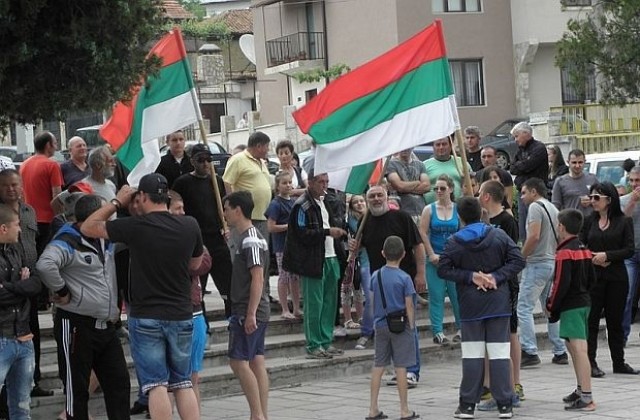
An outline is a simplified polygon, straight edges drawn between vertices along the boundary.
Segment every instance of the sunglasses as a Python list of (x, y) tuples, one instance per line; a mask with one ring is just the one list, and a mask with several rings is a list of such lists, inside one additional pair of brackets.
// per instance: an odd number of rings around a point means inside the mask
[(437, 186), (433, 188), (435, 189), (433, 190), (437, 191), (441, 191), (443, 192), (447, 190), (447, 187), (439, 186)]
[(598, 194), (593, 194), (589, 195), (589, 197), (590, 199), (596, 201), (596, 202), (602, 200), (600, 199), (605, 199), (609, 198), (609, 196)]

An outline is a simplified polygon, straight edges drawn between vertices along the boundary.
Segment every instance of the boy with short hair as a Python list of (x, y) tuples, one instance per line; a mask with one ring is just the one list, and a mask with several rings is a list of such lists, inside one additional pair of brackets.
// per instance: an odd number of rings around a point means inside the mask
[(488, 354), (491, 380), (491, 392), (497, 403), (500, 418), (509, 418), (513, 416), (512, 405), (513, 391), (510, 372), (510, 338), (511, 296), (509, 281), (524, 268), (525, 261), (518, 247), (503, 230), (490, 226), (480, 221), (482, 211), (479, 201), (472, 197), (463, 197), (457, 200), (457, 209), (463, 228), (450, 237), (440, 258), (438, 274), (444, 279), (456, 282), (460, 307), (462, 342), (462, 378), (459, 394), (459, 405), (453, 417), (465, 419), (474, 418), (475, 406), (481, 395), (484, 372), (484, 357)]
[(229, 320), (229, 340), (228, 355), (230, 360), (229, 364), (235, 375), (239, 380), (250, 408), (251, 420), (267, 420), (269, 381), (265, 365), (265, 336), (270, 310), (268, 296), (268, 276), (266, 276), (266, 262), (268, 258), (268, 248), (267, 243), (250, 219), (255, 204), (249, 191), (238, 191), (223, 197), (224, 215), (230, 227), (236, 229), (239, 237), (233, 261), (233, 269), (230, 293), (231, 307), (231, 316)]
[[(373, 300), (375, 335), (375, 348), (374, 365), (372, 369), (370, 410), (366, 420), (385, 419), (389, 417), (378, 409), (378, 398), (382, 376), (386, 365), (393, 361), (400, 403), (401, 420), (419, 419), (420, 415), (408, 409), (406, 368), (415, 364), (416, 358), (416, 352), (414, 340), (415, 328), (415, 305), (416, 293), (411, 277), (398, 267), (405, 255), (404, 244), (401, 238), (397, 236), (388, 236), (384, 242), (382, 254), (386, 260), (386, 265), (372, 274), (371, 283), (371, 291), (373, 295)], [(387, 314), (404, 310), (406, 314), (406, 322), (404, 331), (400, 333), (394, 333), (389, 330), (387, 322)], [(381, 286), (383, 290), (386, 304), (384, 309), (382, 301)]]
[(595, 280), (595, 273), (592, 263), (592, 253), (580, 241), (577, 236), (582, 229), (583, 221), (583, 216), (581, 212), (575, 209), (564, 209), (558, 215), (558, 237), (560, 241), (555, 258), (555, 273), (552, 287), (546, 305), (551, 323), (560, 321), (560, 337), (565, 339), (567, 348), (571, 356), (577, 381), (577, 388), (570, 394), (562, 399), (565, 404), (565, 410), (578, 411), (594, 411), (597, 407), (592, 397), (591, 384), (591, 368), (587, 352), (588, 320), (591, 304), (589, 291)]

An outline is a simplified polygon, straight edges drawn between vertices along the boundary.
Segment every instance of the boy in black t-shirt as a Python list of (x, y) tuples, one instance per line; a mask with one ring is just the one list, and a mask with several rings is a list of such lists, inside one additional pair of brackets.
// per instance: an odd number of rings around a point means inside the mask
[(238, 245), (234, 259), (230, 298), (232, 315), (229, 321), (229, 342), (228, 353), (230, 366), (241, 384), (250, 408), (252, 419), (267, 419), (267, 406), (269, 382), (265, 365), (264, 348), (265, 336), (270, 310), (268, 296), (268, 279), (265, 275), (268, 246), (266, 241), (252, 224), (251, 215), (254, 207), (251, 193), (244, 191), (237, 191), (223, 198), (225, 218), (231, 227), (236, 229), (239, 235)]

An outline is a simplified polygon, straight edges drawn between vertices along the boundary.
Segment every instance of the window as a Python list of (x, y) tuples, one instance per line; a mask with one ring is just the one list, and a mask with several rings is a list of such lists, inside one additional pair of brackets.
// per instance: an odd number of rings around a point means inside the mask
[(561, 70), (561, 78), (562, 100), (563, 104), (581, 104), (587, 101), (596, 101), (596, 78), (594, 70), (587, 72), (584, 89), (580, 92), (573, 87), (570, 83), (570, 74), (571, 67), (567, 67), (562, 69)]
[(562, 0), (562, 6), (567, 7), (585, 7), (592, 6), (592, 0)]
[(432, 12), (435, 13), (463, 12), (478, 12), (482, 11), (481, 6), (481, 0), (432, 0)]
[(456, 102), (458, 106), (477, 106), (485, 104), (483, 75), (482, 66), (482, 60), (476, 59), (474, 60), (450, 60), (450, 65), (455, 91)]

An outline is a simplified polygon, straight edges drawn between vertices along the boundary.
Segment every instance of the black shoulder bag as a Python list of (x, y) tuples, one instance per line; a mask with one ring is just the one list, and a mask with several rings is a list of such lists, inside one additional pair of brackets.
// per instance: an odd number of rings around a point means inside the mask
[(391, 332), (397, 334), (401, 333), (405, 331), (406, 325), (408, 318), (407, 319), (406, 309), (404, 309), (390, 313), (387, 312), (386, 308), (387, 308), (385, 295), (383, 286), (381, 280), (381, 271), (379, 270), (377, 274), (377, 279), (380, 290), (383, 308), (385, 312), (385, 316), (390, 333)]

